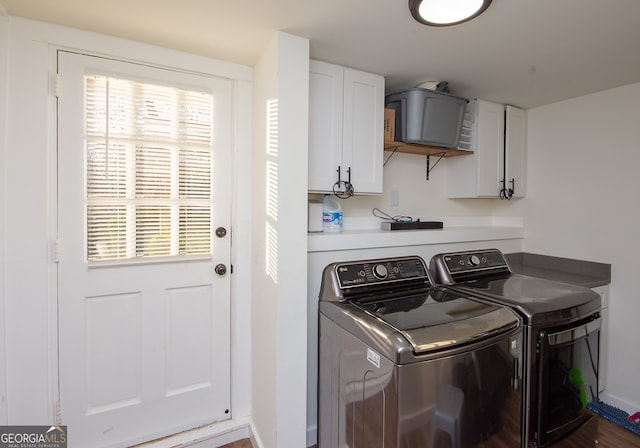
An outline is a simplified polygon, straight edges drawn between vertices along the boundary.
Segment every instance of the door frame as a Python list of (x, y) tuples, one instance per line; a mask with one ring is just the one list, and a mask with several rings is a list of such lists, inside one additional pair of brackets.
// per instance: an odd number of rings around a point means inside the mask
[[(240, 79), (234, 78), (232, 90), (232, 142), (231, 164), (232, 168), (231, 219), (231, 262), (234, 271), (231, 280), (231, 315), (231, 404), (233, 411), (232, 419), (219, 423), (220, 429), (216, 429), (215, 424), (209, 426), (207, 431), (199, 430), (200, 437), (207, 438), (220, 431), (227, 432), (236, 426), (241, 432), (248, 427), (246, 417), (251, 413), (250, 394), (250, 321), (245, 317), (250, 314), (251, 270), (251, 208), (252, 180), (251, 165), (252, 138), (242, 131), (252, 127), (252, 70), (231, 66), (232, 72), (242, 74)], [(64, 249), (58, 246), (58, 204), (57, 129), (56, 98), (52, 94), (47, 104), (51, 119), (48, 139), (50, 143), (48, 192), (48, 213), (51, 218), (48, 224), (51, 244), (49, 249), (50, 257), (48, 280), (49, 297), (48, 306), (49, 325), (48, 350), (49, 376), (48, 374), (50, 421), (58, 422), (62, 417), (60, 411), (58, 320), (58, 288), (57, 279), (58, 271), (57, 258)], [(201, 71), (200, 63), (205, 62), (207, 66), (212, 66), (210, 61), (179, 52), (182, 60), (194, 59), (187, 69), (167, 67), (163, 62), (169, 59), (163, 53), (172, 51), (154, 47), (161, 57), (157, 60), (147, 60), (83, 51), (85, 53), (132, 63), (145, 64), (160, 68), (165, 68), (218, 77), (229, 77), (229, 73), (222, 74), (207, 67), (207, 71)], [(56, 73), (58, 50), (81, 52), (67, 47), (49, 46), (49, 73)], [(222, 62), (222, 66), (231, 65)]]
[[(10, 424), (41, 424), (55, 421), (57, 397), (57, 292), (55, 255), (56, 225), (56, 124), (54, 88), (55, 54), (58, 49), (87, 52), (129, 61), (166, 67), (168, 63), (195, 73), (209, 74), (234, 80), (234, 182), (232, 219), (234, 238), (231, 257), (235, 267), (232, 282), (232, 400), (236, 417), (250, 414), (250, 381), (249, 330), (251, 262), (251, 153), (252, 105), (253, 71), (251, 67), (44, 22), (32, 21), (14, 17), (0, 17), (0, 58), (7, 63), (0, 68), (0, 87), (5, 94), (0, 102), (7, 107), (0, 110), (0, 128), (4, 131), (0, 140), (4, 185), (12, 185), (0, 199), (3, 232), (0, 254), (4, 277), (4, 287), (0, 295), (4, 300), (4, 317), (11, 317), (4, 329), (5, 353), (0, 379), (4, 378), (0, 391), (6, 393), (0, 414)], [(26, 201), (34, 205), (26, 220), (18, 219)]]

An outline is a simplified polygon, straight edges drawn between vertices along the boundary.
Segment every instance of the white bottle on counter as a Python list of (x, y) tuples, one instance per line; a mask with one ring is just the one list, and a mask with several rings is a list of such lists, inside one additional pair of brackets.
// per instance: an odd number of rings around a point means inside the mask
[(340, 202), (329, 194), (325, 194), (323, 202), (323, 215), (322, 224), (323, 232), (340, 232), (342, 229), (342, 214)]

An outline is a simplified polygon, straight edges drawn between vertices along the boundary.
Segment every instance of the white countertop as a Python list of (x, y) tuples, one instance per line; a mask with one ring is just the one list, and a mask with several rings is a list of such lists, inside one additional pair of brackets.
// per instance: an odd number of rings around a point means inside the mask
[(520, 239), (524, 237), (524, 229), (521, 218), (510, 218), (502, 219), (494, 217), (483, 219), (475, 217), (471, 219), (438, 219), (444, 222), (444, 229), (385, 231), (379, 229), (380, 221), (375, 221), (376, 227), (363, 225), (359, 228), (347, 227), (340, 233), (325, 233), (321, 232), (308, 234), (308, 252), (316, 252), (370, 248), (382, 248), (387, 247), (424, 245), (512, 239)]

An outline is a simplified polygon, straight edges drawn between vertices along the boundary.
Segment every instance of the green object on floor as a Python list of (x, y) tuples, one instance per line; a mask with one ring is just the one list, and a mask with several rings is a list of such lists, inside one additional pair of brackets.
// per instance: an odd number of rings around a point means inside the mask
[(572, 383), (578, 387), (579, 391), (579, 398), (583, 408), (585, 408), (587, 404), (587, 397), (586, 392), (584, 389), (584, 381), (582, 378), (582, 373), (579, 369), (573, 368), (569, 370), (569, 379)]

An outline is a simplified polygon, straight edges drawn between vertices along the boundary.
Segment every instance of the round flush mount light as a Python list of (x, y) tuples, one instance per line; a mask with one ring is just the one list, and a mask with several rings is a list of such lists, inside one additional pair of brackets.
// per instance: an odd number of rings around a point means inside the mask
[(488, 8), (492, 0), (409, 0), (409, 8), (413, 17), (420, 23), (432, 26), (449, 26), (459, 24), (470, 20), (478, 16)]

